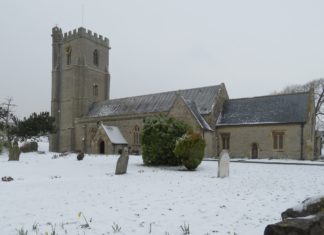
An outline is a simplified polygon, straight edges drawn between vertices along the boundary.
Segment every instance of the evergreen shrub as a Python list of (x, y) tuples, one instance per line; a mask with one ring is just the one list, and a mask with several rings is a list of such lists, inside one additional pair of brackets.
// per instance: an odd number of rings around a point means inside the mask
[(184, 166), (189, 170), (193, 170), (197, 168), (201, 162), (203, 158), (206, 144), (205, 141), (199, 133), (194, 133), (193, 131), (189, 131), (177, 140), (174, 152), (178, 159), (179, 158)]
[(142, 153), (143, 161), (145, 165), (169, 165), (173, 166), (181, 164), (181, 160), (175, 156), (174, 152), (173, 152), (177, 139), (187, 132), (189, 126), (183, 122), (182, 122), (170, 117), (167, 117), (164, 115), (144, 119), (144, 125), (143, 129), (141, 133), (141, 139)]

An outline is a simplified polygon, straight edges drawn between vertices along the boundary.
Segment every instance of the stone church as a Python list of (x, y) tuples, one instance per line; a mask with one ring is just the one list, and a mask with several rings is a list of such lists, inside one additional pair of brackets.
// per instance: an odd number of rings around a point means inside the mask
[(88, 153), (105, 154), (118, 154), (123, 146), (127, 146), (132, 154), (141, 154), (140, 133), (143, 126), (143, 119), (152, 116), (162, 114), (181, 120), (189, 124), (194, 130), (202, 135), (206, 142), (205, 157), (216, 157), (224, 149), (228, 149), (232, 157), (314, 159), (315, 120), (313, 92), (258, 97), (238, 99), (229, 99), (226, 88), (223, 83), (212, 86), (181, 90), (117, 99), (110, 99), (109, 52), (110, 48), (108, 39), (82, 27), (63, 34), (61, 28), (55, 27), (52, 30), (52, 84), (51, 113), (55, 120), (57, 132), (50, 137), (50, 151), (62, 152), (69, 151), (80, 151)]

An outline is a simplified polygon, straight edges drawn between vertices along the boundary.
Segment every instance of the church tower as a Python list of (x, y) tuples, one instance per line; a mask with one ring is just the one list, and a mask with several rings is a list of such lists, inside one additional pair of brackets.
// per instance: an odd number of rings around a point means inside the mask
[(70, 151), (74, 151), (74, 123), (75, 119), (86, 115), (90, 107), (93, 103), (109, 99), (110, 81), (110, 76), (108, 67), (109, 63), (109, 40), (82, 27), (63, 34), (61, 28), (55, 27), (52, 30), (52, 86), (51, 109), (51, 115), (55, 117), (56, 133), (51, 136), (50, 141), (50, 151), (59, 152)]

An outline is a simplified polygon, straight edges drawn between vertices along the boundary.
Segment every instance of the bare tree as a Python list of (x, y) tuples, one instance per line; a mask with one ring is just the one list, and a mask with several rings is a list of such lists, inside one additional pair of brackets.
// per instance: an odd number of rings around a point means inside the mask
[(2, 103), (0, 107), (0, 128), (4, 130), (5, 131), (5, 135), (7, 140), (10, 140), (10, 127), (15, 123), (16, 119), (16, 118), (13, 112), (13, 107), (17, 106), (14, 104), (13, 103), (13, 98), (11, 97), (9, 97), (4, 100), (6, 101)]
[(302, 85), (290, 85), (286, 87), (281, 91), (279, 92), (274, 92), (277, 94), (295, 93), (300, 92), (306, 92), (313, 88), (314, 92), (315, 109), (316, 125), (316, 129), (323, 129), (324, 125), (324, 78), (319, 78), (321, 79), (316, 79)]

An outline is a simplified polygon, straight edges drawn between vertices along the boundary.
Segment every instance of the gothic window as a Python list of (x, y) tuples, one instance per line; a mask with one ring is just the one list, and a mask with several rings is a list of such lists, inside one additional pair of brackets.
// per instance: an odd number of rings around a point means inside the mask
[(93, 53), (93, 64), (97, 66), (99, 65), (99, 56), (98, 51), (96, 48)]
[(93, 84), (93, 96), (98, 96), (98, 85), (97, 84)]
[(273, 139), (273, 149), (275, 150), (279, 150), (277, 151), (283, 150), (284, 144), (284, 132), (274, 132), (272, 133)]
[(223, 133), (221, 134), (222, 144), (222, 149), (224, 149), (229, 150), (230, 146), (230, 134), (228, 133)]
[(138, 126), (137, 125), (134, 127), (133, 138), (133, 144), (136, 145), (140, 145), (140, 130)]

